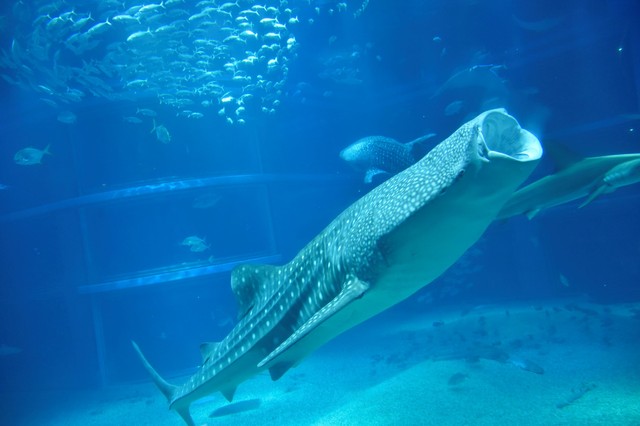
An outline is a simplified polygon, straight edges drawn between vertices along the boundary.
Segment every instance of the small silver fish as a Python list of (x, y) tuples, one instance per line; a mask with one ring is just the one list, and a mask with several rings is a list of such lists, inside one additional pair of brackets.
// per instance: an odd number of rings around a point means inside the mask
[(148, 29), (144, 31), (138, 31), (131, 34), (126, 38), (127, 42), (132, 42), (142, 40), (153, 36), (153, 33), (149, 30), (151, 29)]
[(86, 32), (87, 35), (90, 36), (94, 37), (103, 33), (107, 31), (112, 25), (109, 21), (108, 18), (105, 22), (101, 22), (96, 24), (89, 28)]
[(123, 116), (123, 121), (134, 124), (138, 124), (142, 123), (142, 120), (140, 118), (133, 116)]
[(39, 149), (31, 147), (24, 148), (18, 151), (14, 156), (14, 162), (19, 165), (32, 165), (41, 164), (43, 156), (46, 154), (51, 155), (51, 153), (49, 150), (50, 145), (47, 145), (43, 151)]
[(137, 114), (138, 114), (149, 117), (156, 117), (157, 115), (156, 111), (153, 110), (148, 108), (137, 108), (136, 113)]

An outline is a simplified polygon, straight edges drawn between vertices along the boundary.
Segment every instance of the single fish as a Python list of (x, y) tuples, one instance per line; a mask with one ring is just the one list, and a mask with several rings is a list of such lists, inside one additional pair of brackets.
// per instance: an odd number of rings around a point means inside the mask
[(181, 245), (189, 247), (191, 252), (202, 252), (210, 248), (210, 246), (206, 244), (205, 240), (199, 237), (195, 236), (189, 236), (184, 239)]
[(163, 125), (156, 125), (155, 118), (153, 121), (153, 127), (151, 131), (152, 133), (155, 132), (157, 140), (164, 144), (168, 144), (171, 140), (171, 136), (167, 128)]
[(421, 157), (419, 154), (420, 144), (436, 135), (431, 133), (404, 144), (399, 142), (394, 139), (382, 136), (371, 136), (362, 138), (343, 149), (340, 153), (340, 157), (357, 170), (365, 172), (364, 183), (371, 183), (376, 175), (385, 173), (393, 175), (398, 173), (412, 165)]
[(14, 162), (19, 165), (32, 165), (41, 164), (44, 155), (52, 155), (49, 149), (50, 145), (47, 145), (43, 151), (39, 149), (31, 147), (24, 148), (18, 151), (14, 156)]
[(597, 387), (595, 383), (581, 383), (580, 386), (571, 389), (570, 395), (562, 401), (555, 406), (559, 409), (564, 408), (572, 404), (584, 396), (588, 392), (589, 392)]
[(140, 24), (140, 19), (126, 14), (121, 14), (112, 17), (111, 20), (114, 22), (125, 24)]
[(510, 355), (506, 358), (505, 363), (512, 365), (523, 370), (531, 372), (542, 375), (545, 372), (543, 367), (532, 361), (528, 359), (513, 355)]
[(88, 22), (93, 20), (92, 16), (91, 18), (91, 13), (89, 13), (89, 15), (78, 19), (74, 22), (71, 28), (72, 30), (76, 31), (80, 29), (85, 26)]
[(149, 38), (152, 38), (154, 34), (149, 30), (151, 29), (148, 29), (144, 31), (138, 31), (133, 33), (128, 36), (126, 40), (131, 43), (132, 42), (138, 41), (145, 40)]
[(640, 182), (640, 153), (591, 157), (583, 158), (558, 145), (552, 144), (548, 146), (548, 151), (557, 165), (558, 172), (540, 179), (518, 190), (505, 205), (497, 217), (502, 219), (521, 214), (526, 215), (530, 220), (542, 210), (581, 198), (587, 198), (579, 207), (584, 207), (602, 194), (610, 193), (623, 186)]
[(206, 193), (195, 198), (192, 203), (192, 207), (198, 209), (207, 209), (216, 206), (222, 197), (219, 193), (211, 192), (210, 193)]
[(101, 22), (94, 25), (87, 30), (86, 33), (88, 36), (95, 37), (101, 34), (102, 34), (111, 28), (112, 24), (110, 23), (108, 19), (104, 22)]
[(139, 118), (134, 116), (123, 116), (123, 121), (133, 124), (141, 124), (142, 122), (143, 121)]
[(232, 273), (231, 286), (238, 300), (239, 322), (221, 342), (201, 344), (202, 366), (182, 387), (169, 384), (154, 370), (135, 343), (134, 348), (156, 384), (169, 401), (169, 407), (177, 412), (188, 425), (195, 425), (188, 408), (192, 402), (218, 390), (230, 401), (238, 384), (267, 369), (273, 380), (277, 380), (310, 353), (339, 334), (405, 299), (438, 277), (478, 240), (505, 202), (535, 167), (542, 154), (542, 149), (536, 137), (520, 127), (516, 120), (503, 110), (490, 110), (471, 120), (434, 148), (419, 162), (380, 185), (345, 210), (288, 263), (282, 266), (240, 264)]
[(147, 108), (137, 108), (136, 113), (137, 114), (138, 114), (149, 117), (155, 117), (157, 116), (157, 112), (151, 109)]

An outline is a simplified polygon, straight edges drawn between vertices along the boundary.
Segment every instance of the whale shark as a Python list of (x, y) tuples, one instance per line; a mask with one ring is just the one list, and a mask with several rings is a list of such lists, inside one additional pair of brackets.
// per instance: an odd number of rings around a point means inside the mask
[(351, 205), (314, 238), (288, 263), (280, 266), (243, 264), (232, 271), (231, 286), (238, 302), (239, 320), (223, 341), (201, 344), (202, 366), (180, 387), (166, 382), (149, 363), (136, 343), (132, 342), (145, 368), (168, 401), (170, 409), (175, 410), (188, 425), (195, 425), (188, 408), (192, 402), (218, 390), (231, 402), (237, 385), (266, 369), (275, 381), (317, 348), (341, 333), (405, 299), (437, 278), (477, 241), (512, 194), (530, 174), (542, 156), (542, 148), (538, 140), (503, 109), (488, 110), (463, 125), (415, 164), (386, 181)]
[(546, 176), (518, 190), (506, 203), (498, 215), (498, 219), (503, 219), (522, 214), (531, 219), (542, 210), (578, 199), (585, 198), (579, 207), (584, 207), (600, 196), (614, 191), (618, 188), (635, 183), (640, 182), (640, 153), (587, 157), (583, 157), (571, 152), (560, 145), (551, 144), (547, 146), (547, 151), (557, 164), (558, 169), (556, 173)]
[(413, 164), (425, 154), (426, 150), (421, 146), (425, 141), (435, 136), (435, 133), (430, 133), (403, 144), (394, 139), (383, 136), (370, 136), (359, 139), (345, 148), (340, 153), (340, 158), (350, 164), (354, 169), (358, 170), (365, 171), (364, 183), (372, 183), (375, 176), (381, 174), (386, 174), (393, 175), (405, 169)]

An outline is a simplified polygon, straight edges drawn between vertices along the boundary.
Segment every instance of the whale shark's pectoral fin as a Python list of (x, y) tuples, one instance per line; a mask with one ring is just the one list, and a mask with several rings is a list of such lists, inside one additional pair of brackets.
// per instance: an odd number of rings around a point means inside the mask
[(307, 335), (323, 322), (342, 309), (353, 301), (361, 297), (369, 289), (369, 284), (356, 278), (348, 280), (338, 295), (319, 310), (306, 322), (288, 338), (258, 364), (258, 368), (262, 367), (282, 354)]

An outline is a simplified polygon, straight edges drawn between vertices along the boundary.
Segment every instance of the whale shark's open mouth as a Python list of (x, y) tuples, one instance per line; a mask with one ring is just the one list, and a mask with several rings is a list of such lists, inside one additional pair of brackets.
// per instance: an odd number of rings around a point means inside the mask
[(490, 151), (490, 156), (505, 156), (520, 161), (528, 161), (540, 159), (542, 155), (542, 148), (535, 136), (526, 130), (522, 129), (515, 118), (507, 114), (505, 110), (501, 109), (487, 111), (482, 119), (481, 126), (481, 134), (487, 147)]

